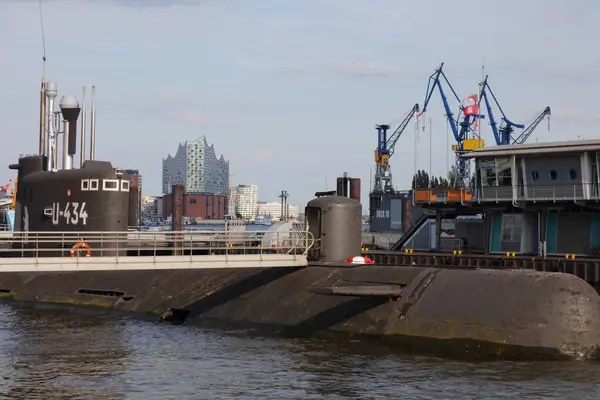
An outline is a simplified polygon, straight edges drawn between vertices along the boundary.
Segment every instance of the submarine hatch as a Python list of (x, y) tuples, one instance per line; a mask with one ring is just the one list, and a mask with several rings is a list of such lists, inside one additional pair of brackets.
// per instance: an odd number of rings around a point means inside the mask
[(308, 202), (305, 208), (305, 216), (308, 230), (314, 238), (314, 244), (309, 250), (307, 257), (309, 261), (317, 262), (342, 262), (350, 256), (361, 255), (362, 204), (358, 201), (347, 197), (333, 195), (329, 195), (314, 199)]

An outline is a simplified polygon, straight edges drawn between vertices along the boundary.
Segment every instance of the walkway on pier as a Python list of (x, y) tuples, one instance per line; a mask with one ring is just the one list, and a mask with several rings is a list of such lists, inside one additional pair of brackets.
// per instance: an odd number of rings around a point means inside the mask
[(250, 232), (182, 231), (184, 232), (146, 232), (142, 233), (120, 232), (15, 232), (11, 238), (0, 238), (0, 272), (92, 271), (129, 270), (243, 268), (267, 268), (300, 267), (308, 265), (306, 254), (314, 242), (312, 235), (305, 231), (274, 232), (270, 231)]
[(0, 272), (37, 272), (102, 271), (151, 270), (196, 269), (249, 268), (266, 268), (303, 267), (307, 265), (306, 255), (270, 254), (264, 254), (228, 255), (219, 255), (168, 256), (162, 257), (145, 256), (113, 257), (75, 257), (71, 258), (63, 257), (17, 258), (0, 258)]

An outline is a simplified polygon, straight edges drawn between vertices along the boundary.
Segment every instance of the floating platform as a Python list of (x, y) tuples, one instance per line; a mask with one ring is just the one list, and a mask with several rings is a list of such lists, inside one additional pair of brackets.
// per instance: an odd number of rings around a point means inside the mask
[[(398, 246), (404, 249), (407, 241), (411, 241), (410, 247), (424, 251), (461, 249), (467, 252), (481, 251), (487, 254), (515, 253), (523, 258), (522, 265), (528, 258), (543, 268), (556, 264), (563, 255), (576, 255), (575, 267), (584, 269), (590, 280), (596, 273), (595, 260), (600, 261), (600, 184), (598, 172), (600, 168), (600, 140), (580, 140), (567, 142), (548, 142), (513, 145), (504, 145), (474, 150), (461, 155), (462, 159), (473, 159), (474, 175), (468, 187), (446, 187), (414, 188), (413, 193), (413, 204), (435, 215), (436, 225), (432, 227), (430, 221), (411, 238), (399, 241)], [(480, 228), (468, 230), (465, 225), (458, 229), (457, 218), (475, 214), (482, 215)], [(478, 256), (477, 262), (486, 265), (487, 259)], [(426, 248), (424, 241), (428, 235), (432, 239)]]

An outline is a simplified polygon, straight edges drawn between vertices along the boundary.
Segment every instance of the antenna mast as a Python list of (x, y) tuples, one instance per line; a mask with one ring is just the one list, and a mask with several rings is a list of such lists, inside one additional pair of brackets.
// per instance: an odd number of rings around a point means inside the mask
[(41, 86), (40, 99), (40, 121), (39, 144), (39, 155), (43, 157), (46, 153), (46, 96), (45, 92), (46, 86), (46, 55), (45, 42), (44, 29), (42, 7), (42, 0), (39, 0), (39, 7), (41, 30), (43, 53), (43, 66)]

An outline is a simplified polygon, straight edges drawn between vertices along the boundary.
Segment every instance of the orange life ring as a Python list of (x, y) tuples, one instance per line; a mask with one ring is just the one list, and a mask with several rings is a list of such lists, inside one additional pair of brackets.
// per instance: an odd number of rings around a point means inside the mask
[(72, 246), (72, 248), (70, 252), (70, 256), (73, 257), (75, 256), (75, 250), (81, 248), (87, 249), (86, 250), (85, 254), (87, 258), (91, 256), (91, 252), (90, 247), (87, 243), (83, 242), (78, 242)]
[(282, 243), (281, 247), (285, 247), (291, 245), (291, 241), (285, 240), (283, 240)]

